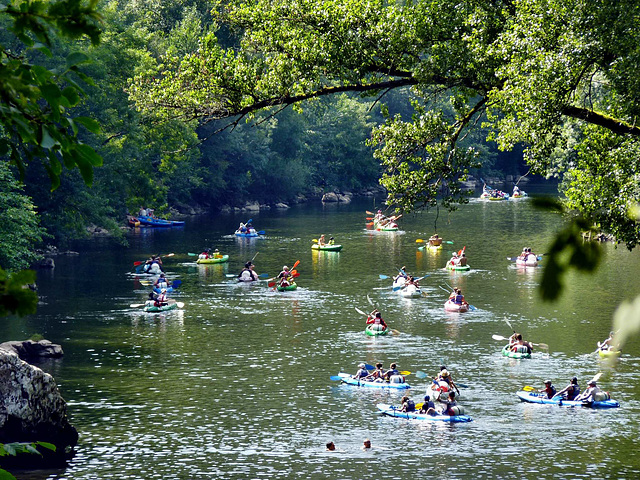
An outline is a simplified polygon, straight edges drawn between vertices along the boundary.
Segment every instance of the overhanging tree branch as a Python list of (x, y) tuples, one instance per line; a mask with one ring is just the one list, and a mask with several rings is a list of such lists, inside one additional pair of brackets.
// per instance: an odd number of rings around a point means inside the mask
[(588, 123), (600, 126), (618, 134), (623, 134), (636, 136), (640, 136), (640, 128), (629, 124), (623, 121), (592, 110), (574, 106), (566, 106), (561, 109), (561, 113), (566, 116), (582, 120)]

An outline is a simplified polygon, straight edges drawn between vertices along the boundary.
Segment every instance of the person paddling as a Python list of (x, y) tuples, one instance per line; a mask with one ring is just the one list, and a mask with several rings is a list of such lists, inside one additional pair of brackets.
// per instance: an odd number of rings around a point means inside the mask
[(413, 400), (409, 397), (408, 396), (404, 396), (401, 400), (401, 406), (402, 404), (400, 411), (405, 412), (415, 412), (416, 410), (415, 404)]
[(361, 379), (365, 380), (364, 379), (369, 376), (369, 372), (366, 370), (366, 366), (363, 362), (358, 365), (358, 370), (356, 374), (355, 374), (353, 378), (360, 380)]
[(557, 393), (556, 396), (561, 395), (565, 400), (573, 401), (580, 393), (580, 386), (579, 388), (577, 377), (573, 377), (570, 382), (569, 385), (562, 390)]
[(387, 326), (386, 322), (382, 319), (381, 314), (376, 308), (375, 310), (371, 312), (367, 318), (366, 323), (368, 325), (373, 325), (372, 329), (380, 331), (381, 330), (386, 330)]
[(577, 396), (574, 400), (577, 401), (592, 402), (596, 401), (596, 394), (601, 391), (597, 385), (596, 380), (592, 380), (588, 382), (588, 386), (586, 390), (581, 394)]
[(283, 287), (290, 286), (293, 281), (293, 278), (289, 270), (289, 267), (285, 265), (282, 270), (278, 275), (276, 278), (279, 279), (279, 286)]
[(544, 388), (539, 390), (539, 392), (547, 393), (546, 394), (548, 399), (552, 399), (556, 394), (557, 393), (555, 388), (552, 384), (551, 380), (546, 380), (544, 383), (545, 387)]
[(258, 281), (259, 277), (258, 276), (253, 269), (253, 265), (251, 261), (250, 261), (245, 264), (243, 269), (237, 277), (239, 282), (245, 282)]

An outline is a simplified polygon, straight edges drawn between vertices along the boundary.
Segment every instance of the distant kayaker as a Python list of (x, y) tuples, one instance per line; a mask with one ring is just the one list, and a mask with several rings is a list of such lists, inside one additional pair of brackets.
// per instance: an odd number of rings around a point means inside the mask
[(397, 363), (395, 363), (395, 362), (390, 364), (390, 369), (383, 375), (385, 375), (385, 379), (386, 381), (390, 381), (391, 376), (399, 375), (399, 371), (397, 369)]
[(362, 450), (367, 451), (372, 449), (372, 447), (371, 440), (367, 438), (368, 439), (365, 439), (363, 443)]
[(532, 354), (532, 346), (530, 342), (524, 341), (522, 335), (516, 332), (509, 338), (509, 349), (514, 352), (527, 353)]
[(520, 190), (518, 186), (516, 185), (514, 185), (513, 192), (513, 196), (516, 196), (514, 195), (520, 194)]
[(557, 393), (555, 388), (552, 384), (551, 380), (546, 380), (544, 383), (545, 387), (544, 388), (539, 390), (539, 392), (547, 393), (546, 394), (548, 399), (552, 399), (556, 394)]
[(382, 329), (386, 329), (388, 327), (387, 326), (386, 322), (382, 319), (381, 314), (376, 308), (367, 318), (366, 323), (368, 325), (381, 325)]
[(565, 400), (573, 401), (580, 393), (580, 386), (579, 388), (577, 377), (573, 377), (570, 382), (569, 385), (555, 395), (562, 395)]
[(279, 284), (281, 287), (285, 287), (291, 285), (292, 281), (292, 277), (288, 266), (284, 265), (282, 270), (278, 275), (276, 278), (279, 279)]
[(143, 207), (141, 207), (139, 211), (139, 216), (146, 217), (147, 215), (147, 209)]
[(407, 396), (403, 396), (401, 400), (401, 407), (400, 411), (405, 412), (414, 412), (416, 411), (415, 404), (413, 400)]
[(325, 236), (323, 233), (319, 238), (318, 240), (318, 244), (319, 246), (323, 246), (326, 245)]
[(354, 376), (355, 379), (364, 379), (369, 376), (369, 373), (367, 369), (366, 371), (366, 366), (363, 362), (358, 365), (358, 370), (356, 374)]
[(457, 406), (457, 403), (455, 399), (455, 393), (452, 391), (450, 391), (445, 402), (443, 402), (444, 404), (444, 408), (442, 412), (443, 415), (446, 415), (453, 416), (457, 414), (451, 409), (456, 406)]
[(167, 280), (165, 274), (166, 273), (161, 273), (157, 280), (153, 284), (155, 288), (162, 289), (166, 289), (168, 286)]
[(329, 451), (334, 451), (336, 450), (336, 446), (335, 446), (334, 442), (328, 442), (326, 445), (326, 450)]
[(238, 230), (241, 233), (247, 233), (248, 230), (246, 225), (244, 223), (240, 222), (237, 232)]
[(467, 264), (467, 258), (464, 252), (459, 256), (458, 261), (458, 265), (462, 266), (466, 266)]
[(432, 246), (439, 246), (441, 245), (443, 240), (439, 236), (438, 234), (433, 234), (429, 239), (429, 245)]
[(399, 271), (398, 275), (397, 275), (393, 277), (394, 283), (397, 279), (401, 278), (404, 278), (405, 280), (409, 277), (408, 276), (406, 272), (406, 266), (403, 266)]
[(238, 276), (238, 281), (246, 282), (255, 281), (259, 280), (258, 276), (253, 269), (253, 265), (251, 261), (250, 261), (245, 264), (243, 269)]
[(457, 252), (453, 252), (452, 255), (451, 259), (449, 260), (449, 264), (453, 266), (459, 265), (459, 257)]
[(602, 351), (607, 351), (612, 349), (613, 347), (612, 345), (613, 337), (615, 333), (614, 331), (611, 331), (608, 338), (604, 341), (602, 343), (598, 341), (598, 349)]
[(582, 401), (591, 402), (595, 401), (595, 395), (601, 391), (597, 385), (596, 380), (592, 380), (588, 382), (588, 386), (586, 390), (581, 394), (577, 396), (574, 400), (577, 401)]
[(454, 303), (458, 305), (463, 305), (467, 303), (459, 288), (454, 288), (454, 291), (450, 295), (449, 299)]
[(385, 372), (383, 368), (383, 364), (381, 362), (377, 362), (375, 366), (376, 367), (373, 371), (367, 378), (367, 380), (373, 381), (380, 382), (384, 381), (384, 376)]
[(168, 305), (167, 297), (165, 288), (163, 288), (160, 294), (156, 297), (154, 306), (158, 307), (162, 307), (160, 306)]
[(334, 237), (330, 237), (328, 244), (329, 245), (334, 245), (335, 243)]
[(431, 401), (430, 397), (431, 396), (427, 395), (424, 398), (424, 402), (419, 412), (419, 413), (424, 414), (426, 414), (434, 416), (438, 414), (437, 410), (435, 409), (435, 405), (433, 401)]

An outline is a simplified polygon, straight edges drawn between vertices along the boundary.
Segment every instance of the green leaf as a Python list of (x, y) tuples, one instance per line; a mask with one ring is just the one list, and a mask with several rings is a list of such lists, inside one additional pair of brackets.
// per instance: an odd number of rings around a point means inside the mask
[(97, 167), (102, 166), (103, 160), (101, 156), (95, 152), (93, 148), (88, 145), (84, 144), (77, 144), (76, 148), (79, 154), (91, 164), (92, 166)]
[(16, 477), (14, 476), (10, 473), (0, 468), (0, 480), (16, 480)]
[(68, 86), (62, 91), (62, 95), (67, 99), (69, 107), (77, 105), (79, 101), (79, 97), (78, 93), (74, 87)]
[(57, 143), (50, 135), (48, 129), (45, 125), (41, 125), (39, 135), (40, 139), (39, 143), (42, 148), (46, 149), (50, 149), (54, 147)]
[(81, 116), (74, 118), (74, 121), (81, 124), (91, 132), (95, 134), (101, 133), (101, 127), (99, 123), (95, 120), (89, 117)]
[(51, 450), (55, 452), (56, 450), (56, 446), (53, 444), (46, 442), (41, 441), (37, 441), (36, 444), (41, 446), (47, 449)]
[(90, 57), (88, 57), (85, 53), (79, 52), (74, 52), (67, 56), (66, 62), (68, 67), (74, 66), (79, 64), (86, 63), (90, 62)]

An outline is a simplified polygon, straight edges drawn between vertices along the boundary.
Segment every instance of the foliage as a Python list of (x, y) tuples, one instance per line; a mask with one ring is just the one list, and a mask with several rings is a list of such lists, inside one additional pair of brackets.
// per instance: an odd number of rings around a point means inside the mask
[(23, 270), (12, 274), (5, 271), (0, 268), (0, 317), (12, 314), (16, 314), (20, 316), (35, 313), (38, 300), (37, 294), (26, 286), (30, 284), (35, 284), (36, 276), (34, 270)]
[(71, 38), (89, 37), (94, 44), (99, 41), (99, 17), (95, 11), (97, 0), (91, 0), (86, 4), (80, 0), (60, 0), (51, 2), (6, 0), (0, 8), (0, 17), (19, 42), (12, 48), (4, 41), (0, 45), (0, 125), (2, 129), (0, 140), (0, 156), (8, 156), (24, 177), (27, 163), (35, 159), (41, 159), (50, 177), (52, 188), (57, 188), (63, 165), (69, 169), (78, 168), (87, 184), (91, 184), (93, 177), (93, 167), (102, 165), (102, 158), (89, 146), (80, 141), (78, 134), (81, 126), (93, 132), (100, 130), (98, 124), (89, 117), (80, 116), (73, 118), (66, 111), (79, 103), (83, 90), (78, 81), (92, 82), (81, 70), (80, 66), (89, 60), (83, 52), (73, 52), (68, 55), (64, 67), (49, 69), (42, 64), (32, 64), (27, 57), (28, 51), (36, 51), (51, 57), (52, 38), (59, 35)]
[[(34, 447), (39, 446), (56, 452), (56, 446), (47, 442), (37, 442), (29, 443), (16, 442), (12, 443), (8, 443), (4, 444), (0, 443), (0, 457), (10, 455), (14, 456), (21, 453), (25, 453), (41, 455), (43, 454)], [(15, 480), (15, 477), (8, 472), (0, 468), (0, 480)]]

